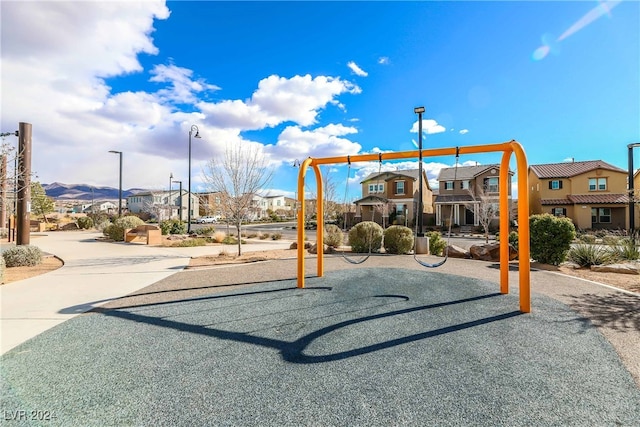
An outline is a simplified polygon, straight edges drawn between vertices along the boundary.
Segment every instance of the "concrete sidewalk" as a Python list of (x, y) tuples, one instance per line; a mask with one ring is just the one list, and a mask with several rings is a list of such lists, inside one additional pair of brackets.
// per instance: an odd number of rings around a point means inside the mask
[[(185, 268), (191, 257), (216, 254), (224, 249), (230, 252), (234, 250), (226, 246), (214, 246), (178, 248), (107, 242), (97, 240), (102, 233), (78, 231), (74, 232), (55, 232), (32, 236), (30, 243), (48, 253), (53, 254), (65, 262), (62, 268), (40, 276), (0, 286), (0, 355), (33, 337), (85, 311), (150, 285)], [(291, 243), (287, 241), (270, 241), (244, 244), (243, 252), (273, 249), (286, 249)]]

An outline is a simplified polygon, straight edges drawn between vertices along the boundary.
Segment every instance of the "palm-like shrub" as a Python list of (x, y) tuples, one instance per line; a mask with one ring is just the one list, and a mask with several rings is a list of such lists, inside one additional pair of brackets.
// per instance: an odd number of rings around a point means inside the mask
[(327, 224), (324, 230), (324, 234), (323, 238), (324, 244), (330, 247), (336, 248), (342, 245), (344, 236), (342, 231), (337, 225), (331, 224)]
[(355, 225), (349, 232), (348, 237), (352, 252), (360, 253), (375, 252), (379, 252), (382, 244), (383, 230), (380, 225), (372, 221), (364, 221)]
[(542, 214), (538, 215), (533, 215), (529, 218), (530, 230), (530, 250), (532, 258), (541, 263), (555, 265), (559, 265), (566, 259), (567, 255), (576, 234), (574, 225), (569, 218), (561, 218), (548, 214)]
[(620, 240), (619, 245), (613, 247), (612, 253), (615, 258), (619, 260), (626, 260), (631, 261), (640, 259), (640, 232), (634, 232), (633, 234)]
[(124, 241), (124, 229), (131, 229), (144, 224), (144, 221), (139, 218), (135, 216), (124, 216), (126, 217), (117, 218), (114, 223), (106, 227), (103, 231), (104, 235), (115, 241)]
[(39, 265), (42, 261), (42, 252), (40, 248), (30, 245), (20, 245), (8, 249), (1, 254), (7, 267), (32, 266)]
[(572, 262), (582, 267), (589, 267), (593, 265), (600, 265), (610, 263), (613, 259), (612, 252), (608, 249), (598, 245), (584, 244), (578, 244), (570, 249), (567, 254), (567, 259)]
[(384, 231), (384, 247), (386, 252), (393, 254), (407, 254), (413, 249), (414, 241), (413, 231), (409, 228), (401, 225), (392, 225)]
[(429, 251), (432, 255), (436, 255), (438, 256), (443, 255), (444, 250), (447, 246), (447, 242), (443, 239), (440, 232), (436, 231), (431, 231), (426, 233), (426, 235), (429, 239)]

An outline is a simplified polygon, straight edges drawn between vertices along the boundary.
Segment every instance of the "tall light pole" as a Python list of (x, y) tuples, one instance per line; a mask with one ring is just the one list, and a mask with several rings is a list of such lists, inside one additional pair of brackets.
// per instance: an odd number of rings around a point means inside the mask
[(417, 236), (420, 237), (424, 237), (423, 228), (423, 169), (422, 140), (422, 115), (425, 111), (425, 107), (421, 106), (422, 107), (415, 107), (413, 112), (418, 114), (419, 127), (418, 131), (419, 159), (419, 189), (418, 193), (419, 201), (418, 199), (417, 218), (417, 225), (418, 229)]
[(630, 232), (633, 232), (635, 228), (635, 214), (634, 210), (635, 204), (634, 195), (634, 175), (633, 152), (633, 147), (640, 147), (640, 142), (628, 144), (628, 172), (629, 204), (629, 226)]
[(169, 207), (169, 218), (167, 219), (171, 219), (172, 215), (171, 199), (172, 191), (172, 182), (173, 176), (172, 172), (170, 172), (169, 183), (169, 188), (168, 203), (167, 203)]
[(187, 230), (189, 234), (191, 231), (191, 147), (192, 135), (195, 130), (195, 135), (192, 136), (195, 138), (200, 138), (199, 131), (198, 127), (196, 125), (192, 125), (189, 131), (188, 157), (188, 215), (187, 217), (188, 221)]
[(182, 221), (182, 195), (182, 181), (174, 180), (173, 183), (179, 183), (179, 198), (178, 196), (179, 204), (179, 220)]
[(122, 163), (122, 157), (123, 153), (121, 151), (111, 150), (110, 149), (109, 153), (119, 154), (119, 188), (118, 213), (118, 217), (122, 217)]

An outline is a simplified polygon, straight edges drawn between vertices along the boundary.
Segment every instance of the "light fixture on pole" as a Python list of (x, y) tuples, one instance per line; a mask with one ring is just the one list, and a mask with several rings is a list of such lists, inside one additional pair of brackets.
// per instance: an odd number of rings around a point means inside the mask
[(419, 162), (419, 182), (417, 210), (417, 229), (418, 227), (417, 236), (420, 237), (424, 237), (423, 228), (423, 182), (422, 139), (422, 115), (425, 111), (425, 106), (415, 107), (413, 112), (418, 114), (418, 120), (419, 124), (418, 133)]
[(192, 135), (195, 130), (195, 135), (192, 136), (195, 138), (201, 138), (199, 134), (199, 130), (196, 125), (192, 125), (189, 131), (188, 159), (188, 208), (187, 217), (188, 221), (187, 228), (187, 232), (190, 233), (191, 231), (191, 145)]
[(635, 229), (635, 214), (634, 210), (635, 206), (634, 193), (634, 173), (633, 150), (634, 147), (640, 147), (640, 142), (628, 144), (628, 177), (629, 199), (629, 227), (631, 234)]
[(119, 190), (118, 211), (118, 217), (122, 217), (122, 158), (123, 154), (121, 151), (111, 150), (110, 149), (109, 153), (119, 154)]
[(179, 205), (179, 219), (181, 222), (183, 217), (182, 212), (182, 181), (180, 180), (174, 180), (173, 183), (178, 183), (179, 185), (179, 196), (178, 198), (179, 202), (178, 207)]

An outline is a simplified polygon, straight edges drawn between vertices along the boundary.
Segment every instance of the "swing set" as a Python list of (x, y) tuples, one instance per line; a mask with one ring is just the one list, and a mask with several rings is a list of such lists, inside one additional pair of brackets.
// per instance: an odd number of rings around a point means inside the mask
[[(305, 230), (304, 226), (305, 210), (305, 177), (310, 166), (314, 171), (317, 189), (317, 218), (324, 218), (323, 193), (323, 183), (320, 165), (377, 161), (455, 155), (458, 164), (458, 155), (497, 152), (503, 152), (499, 174), (499, 231), (501, 236), (509, 236), (508, 172), (511, 155), (515, 153), (518, 179), (518, 218), (528, 218), (529, 214), (527, 164), (526, 155), (520, 143), (513, 140), (503, 143), (458, 147), (427, 149), (398, 152), (319, 158), (308, 157), (300, 165), (298, 177), (297, 253), (297, 288), (305, 288), (305, 265), (304, 246)], [(518, 252), (520, 312), (530, 313), (530, 256), (528, 244), (520, 244)], [(505, 237), (500, 246), (500, 294), (509, 294), (509, 248)], [(317, 221), (316, 239), (318, 243), (317, 260), (317, 277), (324, 277), (324, 254), (322, 248), (324, 240), (324, 221)], [(519, 222), (518, 237), (520, 242), (529, 242), (530, 237), (528, 220)], [(415, 259), (421, 265), (432, 268), (442, 265), (446, 259), (446, 254), (445, 259), (437, 264), (428, 264)]]

